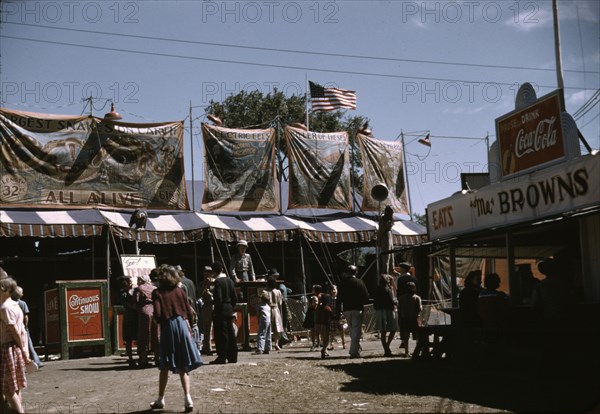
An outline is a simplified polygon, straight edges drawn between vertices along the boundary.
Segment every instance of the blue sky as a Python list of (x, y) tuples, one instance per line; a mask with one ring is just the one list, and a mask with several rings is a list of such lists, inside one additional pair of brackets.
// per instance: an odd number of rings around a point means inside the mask
[[(551, 1), (119, 1), (3, 1), (0, 33), (1, 107), (35, 112), (78, 115), (91, 112), (83, 97), (94, 95), (94, 115), (102, 115), (111, 109), (106, 100), (113, 100), (124, 121), (133, 122), (186, 120), (186, 177), (192, 179), (191, 145), (193, 141), (194, 179), (201, 179), (203, 166), (200, 128), (205, 107), (211, 99), (220, 100), (241, 90), (260, 90), (266, 94), (275, 86), (289, 95), (306, 93), (306, 80), (357, 91), (357, 114), (370, 118), (375, 138), (394, 141), (404, 132), (413, 212), (423, 213), (427, 205), (460, 190), (460, 172), (483, 172), (488, 167), (484, 136), (489, 135), (490, 144), (495, 140), (495, 119), (514, 109), (514, 96), (521, 83), (530, 82), (537, 88), (539, 97), (557, 88)], [(567, 111), (573, 114), (600, 89), (600, 1), (559, 1), (561, 47)], [(592, 148), (600, 147), (600, 106), (597, 99), (589, 111), (575, 120)], [(431, 151), (416, 142), (417, 137), (431, 133)], [(189, 134), (190, 101), (194, 125), (192, 139)]]

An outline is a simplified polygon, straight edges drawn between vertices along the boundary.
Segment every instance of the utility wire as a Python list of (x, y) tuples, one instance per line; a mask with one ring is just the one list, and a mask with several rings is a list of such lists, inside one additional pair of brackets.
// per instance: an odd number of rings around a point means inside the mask
[(600, 116), (600, 111), (599, 113), (587, 122), (581, 126), (581, 129), (585, 128), (585, 127), (593, 121)]
[(600, 101), (598, 101), (592, 106), (591, 106), (586, 110), (580, 114), (574, 119), (577, 120), (578, 120), (585, 116), (588, 112), (594, 108)]
[[(196, 41), (162, 37), (115, 33), (103, 31), (88, 30), (23, 23), (5, 22), (7, 24), (73, 32), (115, 36), (147, 40), (151, 40), (201, 45), (264, 51), (290, 53), (323, 56), (362, 59), (386, 61), (398, 62), (419, 63), (473, 67), (500, 69), (545, 71), (555, 72), (555, 69), (518, 66), (482, 64), (473, 63), (451, 62), (384, 57), (378, 56), (346, 54), (300, 50), (251, 46), (211, 42)], [(570, 70), (564, 72), (600, 74), (600, 71)]]
[[(287, 65), (271, 64), (220, 59), (171, 54), (154, 52), (148, 52), (136, 50), (115, 48), (99, 46), (82, 45), (78, 44), (45, 40), (25, 38), (14, 36), (1, 35), (0, 37), (4, 38), (34, 42), (92, 49), (135, 54), (149, 55), (153, 56), (175, 58), (213, 62), (254, 66), (307, 71), (311, 71), (357, 75), (402, 79), (410, 79), (436, 81), (443, 82), (462, 82), (468, 84), (492, 84), (504, 86), (514, 86), (516, 83), (485, 81), (480, 81), (440, 78), (422, 77), (416, 76), (396, 75), (331, 69), (317, 68)], [(536, 85), (541, 88), (555, 89), (555, 85)], [(565, 89), (583, 90), (587, 88), (579, 87), (565, 87)]]
[(584, 104), (571, 115), (575, 118), (578, 117), (581, 113), (588, 110), (595, 105), (599, 102), (593, 103), (594, 100), (598, 100), (599, 97), (600, 99), (600, 89), (599, 89)]

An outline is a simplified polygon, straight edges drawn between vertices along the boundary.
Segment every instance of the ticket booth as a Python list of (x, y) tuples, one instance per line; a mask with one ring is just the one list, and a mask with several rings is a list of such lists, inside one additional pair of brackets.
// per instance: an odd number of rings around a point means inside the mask
[[(46, 292), (46, 309), (53, 312), (47, 314), (46, 323), (47, 341), (52, 342), (60, 338), (60, 346), (62, 359), (69, 359), (70, 349), (79, 347), (102, 346), (104, 356), (111, 355), (111, 339), (108, 314), (108, 282), (96, 280), (76, 280), (74, 281), (57, 281), (58, 288)], [(57, 325), (60, 329), (57, 335), (56, 329)]]
[(267, 284), (265, 280), (259, 280), (255, 281), (241, 282), (237, 284), (245, 294), (245, 299), (247, 304), (248, 322), (248, 336), (256, 337), (258, 333), (258, 306), (260, 302), (260, 291), (266, 289)]
[(249, 332), (250, 316), (248, 310), (248, 305), (245, 303), (241, 303), (236, 305), (234, 309), (236, 316), (235, 324), (237, 328), (237, 334), (236, 341), (239, 347), (240, 345), (244, 351), (250, 351), (249, 338)]
[[(258, 333), (258, 307), (260, 303), (260, 292), (268, 287), (265, 279), (260, 279), (255, 281), (239, 282), (236, 289), (241, 289), (245, 294), (247, 318), (247, 322), (248, 326), (246, 343), (248, 343), (250, 338), (251, 337), (255, 339)], [(278, 285), (284, 281), (281, 280), (277, 280)], [(249, 345), (244, 347), (245, 349), (249, 349)]]

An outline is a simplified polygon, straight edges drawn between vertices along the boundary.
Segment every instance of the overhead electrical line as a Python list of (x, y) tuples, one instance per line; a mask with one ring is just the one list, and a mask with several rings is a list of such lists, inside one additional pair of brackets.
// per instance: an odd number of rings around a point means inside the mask
[[(83, 45), (79, 44), (46, 40), (25, 38), (14, 36), (1, 35), (0, 38), (4, 38), (34, 42), (92, 49), (154, 56), (214, 62), (274, 68), (334, 73), (391, 78), (424, 80), (446, 82), (462, 82), (468, 84), (478, 83), (483, 84), (492, 84), (506, 86), (514, 86), (516, 83), (488, 81), (480, 81), (456, 79), (426, 77), (402, 75), (398, 75), (374, 73), (320, 68), (297, 66), (239, 61), (232, 60), (190, 56), (164, 53), (139, 51), (139, 50), (124, 49), (100, 46)], [(543, 88), (555, 89), (555, 85), (537, 85), (538, 87)], [(582, 90), (587, 88), (577, 87), (564, 87), (567, 89)]]
[[(222, 43), (200, 41), (141, 35), (116, 33), (100, 31), (59, 27), (24, 23), (4, 22), (7, 24), (73, 32), (104, 35), (147, 40), (151, 40), (189, 44), (221, 47), (284, 53), (304, 54), (311, 55), (349, 58), (412, 63), (445, 65), (499, 69), (527, 70), (555, 72), (554, 68), (540, 68), (520, 66), (498, 65), (457, 62), (449, 62), (388, 57), (364, 55), (345, 54), (337, 53), (275, 48)], [(600, 74), (600, 71), (570, 70), (564, 72)]]

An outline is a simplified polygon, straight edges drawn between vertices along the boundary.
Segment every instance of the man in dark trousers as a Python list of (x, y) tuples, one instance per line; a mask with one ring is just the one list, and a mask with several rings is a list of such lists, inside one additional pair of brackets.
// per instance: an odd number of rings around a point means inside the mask
[(215, 344), (218, 357), (210, 364), (215, 364), (236, 363), (238, 356), (237, 341), (234, 326), (235, 315), (234, 309), (237, 302), (234, 283), (230, 278), (226, 276), (223, 272), (224, 267), (222, 263), (217, 261), (210, 265), (215, 276), (213, 298), (214, 311), (213, 316), (213, 321), (215, 336)]
[[(412, 292), (408, 284), (410, 282), (414, 283), (416, 287), (418, 295), (418, 282), (416, 278), (409, 271), (412, 266), (408, 263), (404, 262), (399, 265), (401, 272), (396, 284), (397, 288), (397, 295), (398, 303), (400, 303), (400, 297), (405, 294), (409, 294), (412, 295)], [(406, 344), (404, 340), (400, 343), (400, 348), (405, 348)], [(401, 330), (401, 337), (402, 335), (402, 328)], [(400, 315), (398, 319), (400, 321)]]
[(407, 285), (409, 282), (413, 282), (417, 288), (417, 293), (419, 292), (418, 287), (418, 282), (415, 276), (412, 275), (409, 271), (412, 266), (408, 263), (402, 263), (398, 266), (402, 269), (399, 277), (398, 277), (396, 285), (397, 285), (397, 296), (398, 298), (403, 294), (411, 292)]
[(196, 302), (196, 288), (195, 284), (192, 280), (188, 278), (180, 265), (174, 267), (178, 270), (181, 277), (181, 282), (184, 286), (183, 288), (187, 295), (192, 301), (195, 306)]
[(345, 278), (340, 282), (339, 291), (336, 307), (338, 312), (343, 311), (345, 317), (350, 328), (351, 343), (350, 344), (349, 353), (351, 358), (356, 358), (360, 357), (360, 340), (362, 332), (363, 313), (364, 305), (369, 304), (369, 293), (363, 281), (357, 278), (358, 269), (355, 265), (350, 265), (345, 274)]

